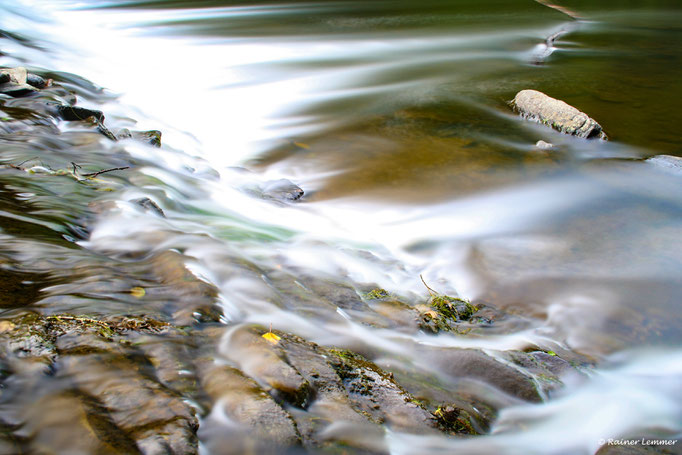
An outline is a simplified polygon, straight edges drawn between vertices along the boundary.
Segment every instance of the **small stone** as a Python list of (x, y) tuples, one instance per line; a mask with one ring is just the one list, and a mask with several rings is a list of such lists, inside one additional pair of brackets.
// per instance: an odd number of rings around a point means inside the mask
[(25, 67), (18, 67), (16, 68), (0, 69), (0, 93), (15, 97), (20, 97), (28, 95), (35, 92), (35, 88), (27, 84), (27, 72)]
[(104, 121), (104, 115), (102, 111), (94, 110), (81, 107), (66, 105), (58, 105), (57, 108), (58, 115), (64, 120), (69, 121), (76, 121), (85, 120), (91, 117), (93, 117), (100, 123)]
[(295, 201), (299, 199), (303, 196), (304, 192), (299, 186), (286, 179), (280, 179), (278, 180), (269, 181), (264, 184), (263, 191), (263, 195), (269, 198), (286, 201)]
[(119, 130), (117, 134), (115, 135), (118, 141), (119, 140), (130, 139), (132, 138), (132, 134), (130, 130), (126, 128), (122, 128), (124, 129)]
[(49, 84), (50, 83), (40, 76), (33, 74), (28, 73), (27, 77), (27, 81), (26, 83), (36, 88), (41, 89), (46, 88)]
[(554, 145), (550, 143), (546, 142), (542, 140), (539, 140), (535, 145), (536, 148), (542, 150), (552, 150), (554, 147)]
[(147, 211), (152, 212), (164, 218), (166, 217), (162, 209), (153, 201), (147, 197), (136, 199), (128, 201), (140, 206)]
[(553, 98), (541, 92), (534, 90), (521, 90), (511, 102), (512, 107), (524, 118), (541, 123), (563, 133), (589, 139), (594, 138), (607, 139), (601, 125), (584, 113), (562, 101)]

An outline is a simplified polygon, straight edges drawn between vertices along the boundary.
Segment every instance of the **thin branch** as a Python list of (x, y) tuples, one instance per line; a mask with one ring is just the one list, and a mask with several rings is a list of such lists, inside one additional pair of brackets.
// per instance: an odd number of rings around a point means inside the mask
[(34, 158), (30, 158), (23, 161), (17, 165), (15, 166), (19, 167), (28, 162), (34, 160), (39, 160), (39, 157), (32, 157)]
[(124, 166), (126, 167), (121, 167), (106, 169), (91, 173), (83, 174), (81, 175), (89, 178), (93, 178), (101, 174), (113, 171), (121, 170), (125, 170), (131, 168), (128, 166)]
[(423, 277), (421, 274), (419, 275), (422, 282), (427, 289), (429, 293), (431, 296), (438, 295), (440, 294), (428, 286), (423, 278)]
[(581, 19), (581, 16), (576, 12), (570, 9), (557, 4), (551, 3), (547, 0), (535, 0), (539, 3), (543, 5), (556, 10), (574, 19), (579, 20)]

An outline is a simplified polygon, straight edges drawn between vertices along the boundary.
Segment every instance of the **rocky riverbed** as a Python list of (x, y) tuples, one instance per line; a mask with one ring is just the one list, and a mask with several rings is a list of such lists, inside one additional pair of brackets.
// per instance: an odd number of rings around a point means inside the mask
[[(462, 341), (517, 332), (533, 325), (534, 317), (501, 309), (494, 301), (471, 301), (439, 292), (439, 285), (425, 282), (423, 297), (397, 295), (372, 283), (358, 283), (345, 276), (310, 276), (304, 269), (228, 258), (235, 273), (258, 278), (276, 292), (273, 305), (296, 316), (314, 315), (316, 323), (339, 313), (375, 330), (389, 330), (421, 340), (415, 355), (421, 363), (401, 362), (399, 354), (387, 358), (385, 345), (341, 346), (313, 342), (294, 332), (260, 324), (228, 319), (220, 290), (192, 270), (193, 256), (182, 241), (167, 246), (163, 241), (171, 230), (164, 209), (185, 210), (172, 193), (158, 190), (158, 174), (142, 172), (157, 164), (127, 149), (163, 146), (159, 130), (136, 131), (134, 119), (105, 113), (100, 106), (112, 100), (99, 86), (72, 74), (16, 67), (0, 70), (0, 143), (3, 147), (0, 175), (0, 198), (3, 251), (0, 262), (0, 453), (195, 454), (202, 448), (212, 454), (271, 453), (390, 453), (383, 435), (389, 432), (473, 439), (488, 434), (504, 408), (525, 403), (542, 403), (561, 392), (565, 383), (581, 383), (593, 372), (596, 360), (567, 348), (522, 343), (520, 348), (482, 348), (429, 344), (439, 333)], [(91, 248), (88, 243), (97, 220), (123, 210), (133, 211), (148, 222), (149, 250), (109, 251)], [(515, 105), (525, 115), (577, 136), (600, 137), (602, 127), (585, 114), (558, 104), (567, 116), (583, 122), (574, 127), (558, 126), (547, 109), (533, 113), (518, 96)], [(244, 193), (277, 204), (297, 204), (305, 191), (290, 181), (279, 179), (245, 185)], [(663, 156), (646, 161), (677, 173), (680, 159)], [(130, 186), (147, 190), (145, 196), (126, 193)], [(416, 121), (406, 115), (383, 123)], [(162, 177), (180, 179), (185, 174), (169, 172)], [(607, 446), (599, 453), (615, 453)], [(200, 230), (192, 235), (211, 237)]]
[[(3, 156), (3, 231), (14, 233), (14, 242), (49, 244), (41, 256), (20, 258), (21, 249), (6, 254), (3, 270), (3, 311), (0, 322), (1, 366), (0, 413), (0, 452), (49, 453), (51, 446), (68, 447), (71, 453), (197, 454), (200, 439), (212, 453), (238, 453), (306, 449), (331, 453), (358, 452), (383, 453), (389, 450), (371, 438), (351, 439), (334, 429), (342, 423), (362, 433), (379, 434), (386, 428), (409, 433), (437, 433), (466, 438), (488, 433), (500, 407), (519, 401), (540, 402), (560, 387), (566, 375), (579, 377), (591, 368), (590, 360), (570, 352), (558, 353), (529, 348), (526, 352), (424, 347), (422, 357), (465, 384), (461, 391), (444, 389), (433, 372), (383, 368), (372, 362), (382, 350), (362, 353), (316, 344), (294, 334), (252, 325), (225, 325), (222, 321), (216, 290), (184, 267), (184, 255), (175, 251), (158, 251), (132, 268), (119, 260), (100, 256), (75, 242), (88, 239), (91, 221), (114, 207), (100, 197), (133, 179), (140, 164), (123, 150), (111, 153), (106, 144), (138, 139), (160, 147), (160, 133), (110, 133), (102, 111), (77, 107), (69, 89), (74, 77), (44, 72), (43, 87), (25, 88), (26, 69), (6, 69), (2, 74), (12, 75), (0, 101), (3, 113), (0, 138), (5, 144), (14, 141), (10, 156)], [(367, 324), (394, 328), (408, 334), (449, 332), (473, 337), (515, 317), (485, 304), (442, 295), (424, 283), (431, 297), (418, 303), (367, 285), (357, 287), (301, 276), (297, 278), (324, 304), (362, 315)], [(99, 312), (79, 311), (78, 296), (46, 298), (45, 287), (74, 286), (80, 295), (96, 292), (98, 285), (119, 287), (129, 305), (103, 305)], [(98, 256), (98, 266), (108, 269), (111, 283), (91, 283), (88, 271), (78, 267), (52, 268), (52, 263), (80, 256)], [(71, 203), (68, 221), (54, 219), (42, 207), (52, 200), (73, 198), (78, 193), (80, 205)], [(164, 218), (163, 210), (148, 197), (129, 201), (140, 210)], [(63, 144), (55, 156), (33, 155), (36, 144)], [(284, 182), (278, 182), (265, 192), (285, 191), (284, 201), (301, 197)], [(79, 132), (64, 132), (60, 122), (78, 122)], [(48, 165), (62, 153), (61, 166)], [(288, 305), (301, 306), (293, 293)], [(228, 338), (231, 349), (220, 349)], [(152, 295), (155, 303), (144, 303)]]

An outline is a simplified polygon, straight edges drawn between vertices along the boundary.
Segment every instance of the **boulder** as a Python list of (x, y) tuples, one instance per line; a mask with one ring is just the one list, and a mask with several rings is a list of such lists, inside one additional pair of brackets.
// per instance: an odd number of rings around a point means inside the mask
[(521, 90), (511, 102), (512, 108), (525, 118), (551, 127), (559, 132), (583, 138), (597, 138), (607, 140), (606, 136), (602, 129), (601, 125), (584, 113), (564, 102), (556, 99), (536, 90)]

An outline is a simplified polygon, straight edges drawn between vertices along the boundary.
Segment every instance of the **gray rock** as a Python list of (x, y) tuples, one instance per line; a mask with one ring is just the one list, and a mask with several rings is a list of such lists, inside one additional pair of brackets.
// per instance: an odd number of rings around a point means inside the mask
[(499, 361), (479, 350), (450, 348), (448, 349), (439, 349), (425, 350), (423, 357), (447, 374), (456, 378), (468, 378), (485, 383), (498, 389), (507, 394), (526, 401), (535, 402), (541, 402), (542, 398), (531, 376), (524, 374), (520, 371)]
[(27, 76), (26, 83), (36, 88), (41, 89), (42, 89), (50, 85), (50, 81), (45, 79), (40, 76), (34, 74), (29, 73)]
[[(287, 412), (267, 393), (252, 379), (245, 376), (240, 370), (224, 365), (219, 365), (207, 360), (197, 365), (203, 388), (212, 402), (212, 406), (220, 406), (227, 416), (232, 419), (240, 426), (239, 431), (243, 436), (250, 432), (252, 437), (280, 447), (294, 446), (300, 444), (300, 438), (294, 422)], [(211, 423), (209, 418), (209, 426), (201, 433), (222, 433), (229, 429), (215, 421)]]
[(263, 187), (263, 196), (274, 199), (284, 201), (295, 201), (299, 199), (303, 196), (304, 192), (301, 188), (290, 181), (286, 179), (280, 179), (266, 182)]
[(37, 91), (36, 88), (27, 83), (28, 75), (26, 68), (22, 67), (18, 67), (16, 68), (8, 68), (0, 70), (0, 93), (15, 97), (19, 97), (28, 95)]
[(534, 90), (521, 90), (511, 102), (512, 107), (524, 118), (549, 126), (560, 132), (584, 138), (594, 138), (607, 139), (601, 125), (584, 113), (562, 101), (553, 98), (541, 92)]
[(102, 111), (94, 110), (76, 106), (66, 105), (60, 105), (56, 107), (58, 116), (64, 120), (69, 121), (78, 121), (85, 120), (93, 116), (100, 123), (104, 121), (104, 115)]
[(162, 134), (159, 130), (139, 131), (131, 131), (127, 128), (123, 128), (114, 136), (118, 140), (132, 139), (147, 143), (153, 146), (157, 147), (161, 147), (161, 138)]
[(154, 201), (147, 197), (135, 199), (128, 201), (134, 204), (138, 205), (147, 211), (157, 214), (161, 217), (165, 218), (165, 214), (161, 208)]

